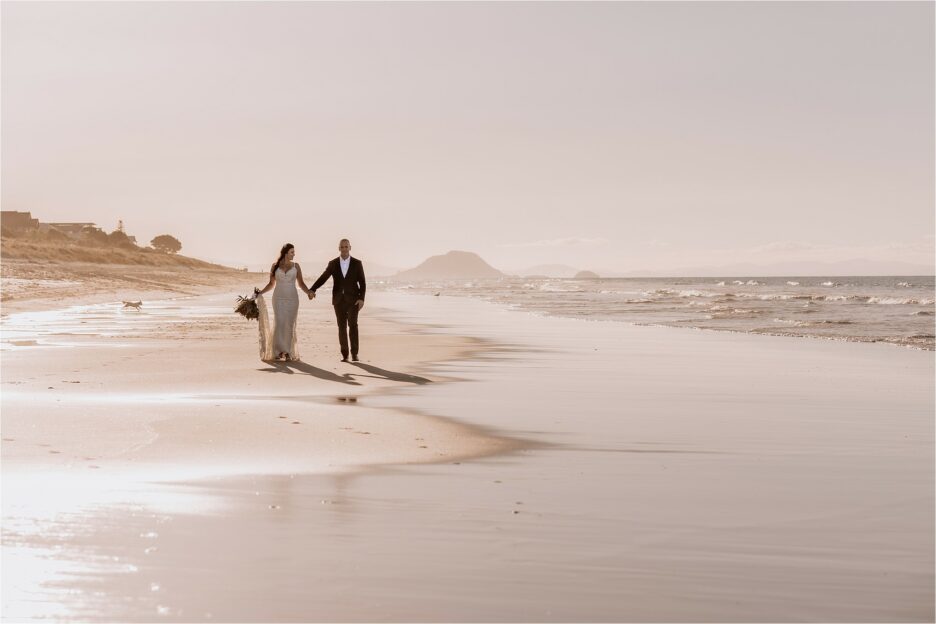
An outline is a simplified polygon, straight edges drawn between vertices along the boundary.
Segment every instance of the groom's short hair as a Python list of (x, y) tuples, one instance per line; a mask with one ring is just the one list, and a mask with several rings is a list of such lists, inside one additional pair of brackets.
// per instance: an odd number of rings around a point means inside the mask
[(339, 241), (339, 245), (346, 242), (350, 245), (350, 240), (346, 238), (344, 238)]

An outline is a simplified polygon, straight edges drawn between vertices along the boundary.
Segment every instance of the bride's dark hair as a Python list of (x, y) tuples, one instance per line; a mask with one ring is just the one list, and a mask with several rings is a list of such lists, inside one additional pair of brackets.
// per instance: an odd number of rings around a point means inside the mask
[(280, 267), (283, 261), (290, 250), (294, 249), (294, 245), (290, 243), (286, 243), (286, 244), (282, 246), (278, 259), (274, 264), (271, 269), (271, 273), (275, 273), (275, 270)]

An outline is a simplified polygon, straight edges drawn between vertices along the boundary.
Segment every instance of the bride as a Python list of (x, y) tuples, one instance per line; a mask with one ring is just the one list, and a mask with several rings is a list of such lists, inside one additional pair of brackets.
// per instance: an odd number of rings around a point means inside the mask
[[(259, 311), (260, 349), (261, 359), (266, 361), (284, 359), (288, 361), (300, 359), (296, 343), (296, 330), (299, 300), (296, 288), (297, 284), (307, 296), (310, 291), (303, 280), (301, 268), (298, 263), (294, 262), (295, 246), (287, 242), (281, 249), (278, 260), (271, 266), (269, 281), (258, 293), (256, 297)], [(275, 286), (272, 298), (275, 324), (271, 332), (267, 309), (262, 295)]]

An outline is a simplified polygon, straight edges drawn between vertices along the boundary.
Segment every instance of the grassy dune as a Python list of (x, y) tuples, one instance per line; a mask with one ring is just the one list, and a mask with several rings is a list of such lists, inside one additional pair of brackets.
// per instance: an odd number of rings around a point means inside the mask
[(236, 293), (250, 285), (263, 285), (262, 276), (176, 254), (168, 254), (149, 249), (129, 247), (101, 247), (78, 244), (70, 240), (58, 240), (33, 236), (13, 238), (0, 237), (0, 301), (5, 303), (63, 299), (112, 294), (125, 298), (140, 299), (155, 292), (193, 294), (210, 289), (230, 289)]
[(230, 268), (177, 254), (168, 254), (145, 248), (100, 247), (81, 244), (75, 242), (34, 237), (28, 238), (5, 238), (0, 238), (0, 257), (3, 261), (12, 260), (25, 260), (63, 262), (78, 262), (108, 264), (137, 265), (169, 267), (187, 267), (210, 268), (218, 270), (234, 270)]

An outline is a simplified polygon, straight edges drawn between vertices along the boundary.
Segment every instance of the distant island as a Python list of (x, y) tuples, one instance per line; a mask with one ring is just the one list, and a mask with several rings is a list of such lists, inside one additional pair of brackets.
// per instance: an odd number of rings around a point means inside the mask
[(574, 279), (600, 279), (600, 277), (597, 273), (590, 271), (584, 270), (578, 272), (574, 275)]
[(504, 277), (504, 273), (491, 266), (475, 253), (463, 251), (451, 251), (443, 255), (432, 256), (416, 267), (391, 276), (391, 280), (435, 280), (458, 279), (479, 279)]

